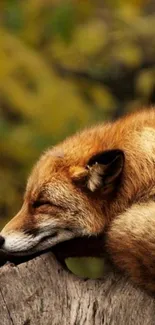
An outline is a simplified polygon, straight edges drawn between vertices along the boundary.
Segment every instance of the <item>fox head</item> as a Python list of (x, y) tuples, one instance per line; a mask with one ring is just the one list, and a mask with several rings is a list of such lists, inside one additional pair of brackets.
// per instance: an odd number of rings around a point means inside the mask
[(5, 240), (3, 245), (3, 249), (11, 253), (25, 253), (27, 254), (50, 247), (59, 242), (78, 236), (99, 234), (104, 229), (105, 221), (102, 217), (102, 207), (98, 196), (104, 182), (104, 192), (107, 193), (112, 190), (112, 186), (123, 170), (124, 156), (120, 150), (110, 150), (92, 157), (85, 166), (73, 166), (66, 160), (63, 151), (61, 155), (56, 151), (50, 151), (43, 156), (34, 169), (28, 181), (23, 206), (19, 212), (5, 227), (1, 233)]
[[(147, 138), (144, 146), (143, 142), (137, 133), (137, 127), (133, 125), (129, 122), (127, 127), (125, 121), (120, 120), (119, 125), (116, 123), (98, 126), (80, 133), (68, 139), (59, 145), (45, 152), (33, 169), (28, 181), (22, 208), (18, 213), (3, 229), (0, 236), (0, 245), (3, 250), (9, 253), (19, 255), (30, 254), (47, 249), (60, 242), (76, 237), (97, 235), (103, 233), (105, 228), (113, 217), (119, 213), (123, 212), (135, 197), (140, 195), (140, 191), (144, 190), (148, 184), (151, 184), (154, 173), (154, 160), (148, 159), (148, 153), (146, 149)], [(147, 177), (143, 178), (141, 175), (142, 168), (146, 171)]]

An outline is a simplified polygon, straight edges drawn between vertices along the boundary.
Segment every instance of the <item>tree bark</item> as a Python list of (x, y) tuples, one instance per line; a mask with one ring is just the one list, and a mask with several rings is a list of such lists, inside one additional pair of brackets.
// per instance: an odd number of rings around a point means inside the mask
[(46, 253), (32, 260), (17, 266), (9, 264), (3, 266), (0, 270), (0, 324), (3, 325), (102, 325), (155, 325), (155, 299), (139, 289), (135, 287), (125, 278), (113, 271), (109, 271), (102, 280), (82, 280), (68, 272), (58, 263), (52, 253)]

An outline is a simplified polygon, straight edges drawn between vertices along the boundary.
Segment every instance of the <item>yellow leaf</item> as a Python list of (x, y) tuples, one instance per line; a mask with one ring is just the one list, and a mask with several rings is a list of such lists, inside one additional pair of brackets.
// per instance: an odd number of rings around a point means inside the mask
[(137, 92), (141, 95), (145, 97), (149, 96), (152, 92), (154, 87), (155, 87), (155, 69), (143, 69), (139, 74), (136, 81), (136, 86)]

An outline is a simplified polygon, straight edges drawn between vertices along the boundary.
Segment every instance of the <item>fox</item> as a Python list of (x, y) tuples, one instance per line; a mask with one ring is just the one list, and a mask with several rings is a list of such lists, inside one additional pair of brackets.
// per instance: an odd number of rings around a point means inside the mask
[(33, 168), (28, 180), (22, 207), (16, 216), (8, 222), (1, 232), (0, 237), (0, 247), (4, 252), (14, 255), (28, 255), (49, 249), (59, 243), (78, 237), (105, 236), (105, 244), (103, 248), (107, 253), (113, 263), (119, 270), (124, 272), (135, 284), (155, 294), (155, 108), (149, 108), (131, 113), (116, 120), (96, 125), (78, 132), (43, 153)]

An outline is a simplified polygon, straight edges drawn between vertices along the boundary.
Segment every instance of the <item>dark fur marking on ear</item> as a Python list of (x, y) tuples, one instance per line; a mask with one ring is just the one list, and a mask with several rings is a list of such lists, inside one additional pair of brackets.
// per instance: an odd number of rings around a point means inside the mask
[(120, 156), (124, 157), (124, 154), (122, 150), (118, 149), (112, 149), (114, 150), (109, 150), (102, 152), (99, 153), (95, 155), (91, 158), (90, 159), (88, 162), (87, 166), (91, 166), (97, 162), (97, 163), (101, 164), (106, 165), (110, 164), (113, 160), (115, 160), (117, 156), (122, 155)]
[(124, 162), (125, 158), (123, 151), (119, 149), (112, 149), (114, 150), (109, 150), (102, 152), (99, 153), (90, 158), (90, 159), (86, 167), (87, 168), (89, 172), (87, 181), (87, 185), (89, 189), (93, 192), (100, 188), (103, 188), (107, 191), (112, 191), (114, 187), (114, 184), (116, 188), (116, 181), (121, 178), (120, 177), (124, 166)]

